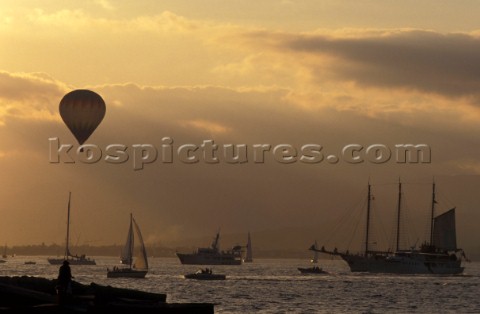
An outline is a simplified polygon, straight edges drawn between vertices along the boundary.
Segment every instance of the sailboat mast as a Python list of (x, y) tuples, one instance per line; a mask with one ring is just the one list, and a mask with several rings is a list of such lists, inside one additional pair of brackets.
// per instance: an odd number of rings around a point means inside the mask
[(250, 236), (250, 232), (248, 232), (248, 240), (247, 247), (248, 245), (247, 252), (247, 262), (253, 262), (253, 258), (251, 238)]
[(435, 181), (433, 184), (432, 195), (431, 214), (430, 234), (430, 245), (433, 245), (434, 227), (434, 216), (436, 199), (435, 198)]
[(129, 267), (132, 268), (133, 260), (134, 246), (134, 242), (133, 223), (133, 215), (131, 212), (130, 217), (130, 227), (129, 231), (130, 237), (129, 242), (130, 240), (129, 255)]
[(67, 215), (67, 227), (66, 244), (65, 259), (68, 259), (69, 253), (69, 234), (70, 216), (70, 212), (71, 196), (71, 192), (69, 192), (68, 210)]
[(399, 249), (400, 241), (400, 226), (401, 208), (402, 185), (399, 179), (399, 181), (398, 199), (397, 214), (397, 225), (396, 244), (396, 251), (400, 250)]
[(365, 251), (365, 256), (368, 254), (369, 250), (369, 234), (370, 220), (370, 216), (371, 198), (371, 186), (369, 182), (368, 185), (368, 190), (367, 209), (366, 230), (366, 234)]

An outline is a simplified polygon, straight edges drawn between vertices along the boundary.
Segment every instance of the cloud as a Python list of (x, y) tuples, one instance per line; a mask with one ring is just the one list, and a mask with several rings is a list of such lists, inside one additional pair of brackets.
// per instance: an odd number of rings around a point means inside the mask
[(94, 3), (98, 4), (98, 5), (104, 9), (109, 10), (114, 10), (115, 8), (110, 2), (109, 0), (94, 0)]
[(471, 174), (480, 175), (480, 162), (478, 162), (478, 160), (470, 158), (469, 159), (461, 158), (457, 160), (453, 160), (450, 165), (465, 172)]
[(185, 127), (190, 127), (201, 130), (206, 131), (212, 134), (218, 134), (227, 133), (231, 131), (231, 128), (220, 123), (199, 119), (194, 119), (196, 120), (180, 121), (180, 125), (184, 126)]
[(64, 95), (67, 88), (66, 84), (57, 81), (44, 73), (9, 73), (4, 71), (0, 71), (0, 124), (4, 123), (6, 118), (13, 117), (25, 119), (48, 120), (59, 120), (55, 112), (57, 108), (59, 99)]
[[(98, 31), (114, 34), (120, 34), (146, 32), (160, 33), (181, 32), (189, 32), (206, 28), (209, 25), (200, 21), (191, 20), (168, 11), (163, 12), (155, 15), (143, 15), (128, 19), (98, 17), (90, 12), (83, 9), (63, 9), (50, 12), (38, 8), (29, 12), (26, 17), (28, 22), (43, 27), (63, 27), (65, 31), (73, 31), (79, 33), (100, 32)], [(108, 2), (101, 2), (99, 4), (104, 3), (108, 5)]]
[(276, 53), (296, 56), (299, 63), (310, 67), (319, 84), (327, 77), (338, 81), (352, 82), (361, 87), (369, 87), (383, 89), (403, 89), (436, 94), (448, 97), (480, 97), (480, 53), (480, 37), (474, 33), (453, 33), (443, 34), (432, 31), (399, 29), (386, 31), (378, 30), (361, 30), (340, 32), (295, 34), (289, 33), (253, 32), (244, 35), (255, 44), (273, 49)]

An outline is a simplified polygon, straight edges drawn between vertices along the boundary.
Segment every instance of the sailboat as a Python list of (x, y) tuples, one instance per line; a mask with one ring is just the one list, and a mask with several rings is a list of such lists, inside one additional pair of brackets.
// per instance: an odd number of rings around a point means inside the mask
[(65, 253), (63, 258), (48, 258), (48, 262), (52, 265), (61, 265), (66, 260), (72, 265), (97, 265), (94, 259), (87, 258), (85, 254), (79, 255), (81, 256), (71, 254), (69, 247), (70, 225), (70, 215), (71, 193), (69, 193), (68, 209), (67, 220), (67, 229), (66, 244)]
[(365, 248), (363, 254), (352, 254), (348, 252), (340, 252), (336, 249), (333, 251), (328, 251), (323, 247), (319, 250), (312, 247), (311, 250), (339, 256), (346, 261), (352, 272), (392, 273), (399, 274), (459, 274), (463, 272), (462, 259), (466, 257), (464, 251), (456, 246), (455, 207), (442, 214), (435, 216), (435, 208), (437, 203), (435, 183), (433, 183), (430, 222), (430, 242), (425, 242), (418, 250), (414, 247), (406, 250), (400, 248), (400, 214), (402, 206), (402, 185), (399, 181), (398, 203), (397, 210), (396, 251), (378, 251), (370, 250), (369, 246), (369, 242), (371, 191), (371, 187), (368, 183), (366, 231)]
[(313, 252), (314, 250), (314, 255), (312, 259), (311, 258), (310, 262), (315, 264), (318, 263), (318, 247), (316, 239), (315, 242), (312, 246), (314, 248)]
[[(130, 225), (125, 246), (123, 250), (121, 259), (123, 263), (128, 265), (128, 267), (122, 268), (114, 267), (113, 270), (107, 269), (107, 278), (144, 278), (148, 271), (148, 262), (146, 250), (141, 232), (132, 214), (130, 214)], [(135, 245), (134, 228), (137, 235), (139, 244), (139, 250), (135, 251)]]
[(3, 252), (2, 258), (7, 258), (8, 257), (7, 252), (7, 244), (5, 244), (4, 249), (4, 254)]
[(246, 255), (244, 260), (242, 261), (245, 263), (252, 263), (253, 261), (253, 257), (252, 246), (251, 242), (250, 231), (248, 234), (248, 238), (246, 248)]

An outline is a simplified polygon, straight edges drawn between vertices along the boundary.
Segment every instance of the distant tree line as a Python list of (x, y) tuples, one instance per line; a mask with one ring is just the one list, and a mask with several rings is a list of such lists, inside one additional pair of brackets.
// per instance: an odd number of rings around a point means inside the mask
[[(8, 255), (16, 255), (33, 256), (37, 255), (44, 256), (63, 256), (65, 252), (65, 246), (54, 243), (50, 244), (40, 243), (42, 244), (13, 246), (7, 248)], [(70, 248), (71, 254), (85, 254), (89, 256), (120, 256), (123, 246), (114, 244), (112, 245), (93, 246), (91, 245), (78, 245)], [(310, 258), (312, 253), (306, 250), (286, 250), (254, 248), (254, 256), (261, 258)], [(149, 256), (158, 257), (175, 257), (175, 252), (192, 252), (196, 249), (193, 247), (183, 247), (169, 248), (156, 245), (151, 246), (147, 246), (147, 252)]]
[[(33, 256), (37, 255), (44, 256), (63, 256), (65, 249), (64, 245), (60, 245), (55, 243), (49, 244), (42, 243), (34, 245), (24, 245), (7, 247), (7, 255), (14, 255)], [(287, 249), (263, 248), (254, 248), (254, 258), (289, 258), (310, 259), (312, 256), (312, 252), (304, 249)], [(112, 245), (95, 246), (87, 245), (80, 245), (69, 248), (72, 254), (85, 254), (89, 256), (120, 256), (123, 246), (114, 244)], [(148, 255), (154, 257), (175, 257), (175, 252), (192, 252), (196, 249), (193, 247), (183, 247), (169, 248), (158, 245), (151, 245), (146, 247)], [(469, 259), (473, 261), (480, 261), (480, 247), (476, 250), (466, 252)], [(330, 259), (330, 256), (324, 255), (319, 258)]]

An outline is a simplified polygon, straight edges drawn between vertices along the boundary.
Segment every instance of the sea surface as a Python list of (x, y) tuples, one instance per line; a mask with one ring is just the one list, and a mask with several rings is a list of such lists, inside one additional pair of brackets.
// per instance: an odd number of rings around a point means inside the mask
[[(175, 258), (149, 258), (151, 270), (145, 279), (110, 279), (106, 277), (106, 267), (118, 266), (118, 258), (108, 257), (95, 257), (97, 266), (72, 266), (73, 279), (84, 284), (94, 283), (167, 294), (167, 302), (204, 302), (215, 303), (215, 313), (480, 313), (480, 262), (465, 263), (466, 269), (463, 275), (451, 276), (417, 275), (391, 275), (350, 273), (345, 263), (340, 260), (320, 260), (318, 265), (330, 273), (325, 275), (301, 275), (296, 267), (311, 267), (309, 261), (294, 259), (256, 259), (254, 263), (237, 266), (213, 266), (213, 272), (228, 275), (225, 281), (200, 281), (184, 279), (182, 275), (196, 271), (200, 267), (191, 265), (183, 265)], [(37, 276), (49, 278), (57, 278), (58, 266), (49, 265), (45, 257), (32, 257), (18, 256), (8, 258), (6, 263), (0, 265), (0, 276)], [(25, 261), (35, 261), (36, 265), (25, 265)]]

